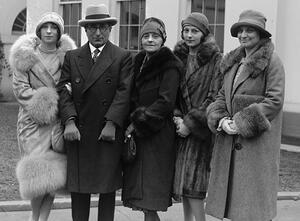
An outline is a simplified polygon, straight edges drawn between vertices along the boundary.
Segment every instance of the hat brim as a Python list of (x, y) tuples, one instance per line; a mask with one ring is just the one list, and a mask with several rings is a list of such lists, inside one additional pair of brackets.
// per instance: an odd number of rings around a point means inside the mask
[(98, 23), (107, 23), (111, 25), (111, 26), (115, 26), (113, 25), (117, 24), (117, 19), (113, 17), (108, 17), (110, 18), (94, 19), (83, 19), (78, 21), (78, 24), (83, 27), (87, 25), (87, 24)]
[(272, 36), (272, 34), (267, 31), (259, 26), (252, 23), (246, 22), (238, 22), (234, 24), (233, 24), (230, 30), (231, 34), (233, 37), (237, 37), (237, 35), (238, 31), (241, 26), (249, 26), (253, 27), (259, 31), (262, 35), (262, 37), (266, 37), (268, 38)]

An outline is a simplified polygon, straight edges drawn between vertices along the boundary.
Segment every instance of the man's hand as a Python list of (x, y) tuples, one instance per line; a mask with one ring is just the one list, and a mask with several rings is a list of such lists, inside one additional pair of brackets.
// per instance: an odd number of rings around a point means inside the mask
[(80, 137), (80, 133), (78, 129), (75, 124), (74, 120), (68, 120), (65, 126), (64, 133), (64, 139), (68, 141), (80, 140), (81, 136)]
[(105, 141), (115, 141), (115, 136), (116, 128), (115, 124), (111, 121), (107, 121), (106, 124), (102, 130), (100, 135), (98, 139), (98, 140), (102, 140), (101, 139)]

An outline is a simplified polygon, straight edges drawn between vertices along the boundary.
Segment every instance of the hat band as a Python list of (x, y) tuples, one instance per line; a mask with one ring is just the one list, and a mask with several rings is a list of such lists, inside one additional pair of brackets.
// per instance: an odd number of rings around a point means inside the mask
[(89, 15), (84, 18), (86, 19), (102, 19), (110, 17), (109, 15), (105, 14), (96, 14), (92, 15)]

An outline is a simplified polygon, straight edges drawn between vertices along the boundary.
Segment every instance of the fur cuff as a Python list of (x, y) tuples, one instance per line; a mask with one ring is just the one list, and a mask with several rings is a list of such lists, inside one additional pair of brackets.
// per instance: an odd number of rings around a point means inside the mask
[(35, 122), (40, 125), (49, 124), (55, 121), (58, 111), (58, 101), (59, 97), (57, 93), (55, 88), (41, 87), (36, 90), (36, 92), (31, 99), (28, 105), (27, 109), (28, 113)]
[(16, 169), (16, 173), (17, 179), (19, 183), (20, 194), (22, 198), (28, 200), (44, 195), (48, 193), (53, 193), (58, 190), (62, 189), (66, 186), (67, 166), (67, 159), (65, 155), (53, 152), (54, 151), (49, 151), (42, 154), (36, 155), (32, 155), (24, 156), (18, 163)]
[(227, 104), (214, 101), (216, 102), (211, 103), (207, 108), (206, 115), (207, 113), (207, 121), (209, 129), (214, 133), (216, 133), (218, 128), (219, 120), (225, 117), (229, 117), (231, 115), (227, 112), (226, 105)]
[(131, 120), (134, 126), (135, 130), (137, 136), (148, 136), (154, 133), (164, 126), (164, 120), (160, 117), (153, 114), (148, 111), (147, 111), (146, 107), (138, 107), (131, 115)]
[(238, 112), (233, 116), (233, 120), (234, 120), (238, 129), (239, 134), (245, 138), (249, 138), (257, 136), (269, 129), (270, 129), (271, 125), (269, 121), (266, 117), (259, 109), (257, 105), (252, 105)]
[(189, 129), (194, 136), (204, 139), (207, 137), (209, 130), (208, 131), (207, 120), (205, 110), (195, 109), (191, 109), (184, 118), (184, 123)]

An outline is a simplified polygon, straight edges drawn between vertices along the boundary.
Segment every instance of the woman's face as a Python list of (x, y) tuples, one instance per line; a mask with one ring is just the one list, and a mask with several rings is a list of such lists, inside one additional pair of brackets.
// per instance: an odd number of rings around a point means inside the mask
[(190, 47), (194, 47), (200, 44), (201, 43), (201, 39), (205, 36), (204, 35), (199, 29), (194, 26), (190, 25), (185, 25), (183, 29), (183, 38), (186, 44)]
[(240, 42), (241, 46), (247, 49), (251, 49), (255, 47), (260, 40), (260, 36), (259, 31), (258, 31), (254, 28), (250, 26), (241, 26), (238, 31), (237, 36)]
[(53, 44), (57, 42), (58, 38), (58, 26), (53, 23), (49, 22), (42, 25), (40, 30), (41, 36), (42, 43), (43, 42), (47, 44)]
[(153, 53), (159, 50), (161, 47), (163, 43), (163, 39), (162, 38), (159, 34), (150, 32), (143, 35), (141, 40), (142, 46), (145, 51), (149, 53)]

